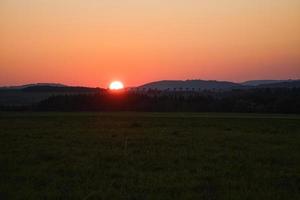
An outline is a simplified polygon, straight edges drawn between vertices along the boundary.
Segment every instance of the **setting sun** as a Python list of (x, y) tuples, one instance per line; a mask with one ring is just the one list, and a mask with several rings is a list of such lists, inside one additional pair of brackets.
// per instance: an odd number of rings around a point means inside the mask
[(118, 81), (114, 81), (110, 83), (109, 88), (111, 90), (119, 90), (124, 88), (124, 86), (122, 82)]

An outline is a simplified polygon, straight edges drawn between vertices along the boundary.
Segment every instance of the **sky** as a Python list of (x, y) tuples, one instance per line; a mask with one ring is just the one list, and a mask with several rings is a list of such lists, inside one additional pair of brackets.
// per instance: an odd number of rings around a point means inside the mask
[(159, 80), (184, 80), (188, 79), (225, 80), (239, 82), (252, 79), (300, 79), (300, 0), (294, 0), (116, 0), (0, 0), (0, 85), (17, 85), (29, 83), (47, 82), (98, 87), (105, 87), (113, 80), (122, 80), (126, 86), (136, 86), (147, 82)]

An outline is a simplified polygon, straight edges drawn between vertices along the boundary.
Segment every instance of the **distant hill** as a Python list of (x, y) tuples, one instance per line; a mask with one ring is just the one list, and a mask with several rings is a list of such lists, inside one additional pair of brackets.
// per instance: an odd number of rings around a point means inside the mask
[(300, 80), (297, 80), (293, 81), (281, 82), (266, 84), (261, 84), (256, 87), (261, 88), (300, 88)]
[(62, 84), (56, 83), (36, 83), (32, 84), (28, 84), (17, 86), (10, 86), (0, 87), (0, 90), (7, 89), (16, 89), (14, 90), (22, 89), (30, 87), (41, 86), (45, 86), (60, 87), (69, 87), (67, 86)]
[(35, 103), (39, 102), (52, 96), (62, 95), (66, 95), (89, 94), (95, 94), (103, 91), (103, 89), (99, 88), (79, 87), (75, 87), (65, 86), (61, 84), (27, 84), (29, 85), (20, 86), (6, 87), (0, 88), (0, 105), (10, 105), (14, 106), (31, 105)]
[(225, 90), (237, 88), (243, 88), (244, 86), (240, 84), (231, 82), (224, 81), (204, 80), (188, 80), (184, 81), (176, 80), (165, 80), (161, 81), (158, 81), (139, 86), (138, 89), (144, 89), (148, 90), (151, 89), (164, 90), (168, 90), (172, 91), (177, 90), (189, 91), (193, 90), (197, 91), (202, 90)]
[(80, 87), (58, 86), (42, 85), (40, 85), (42, 86), (38, 85), (40, 86), (34, 86), (26, 87), (22, 89), (20, 89), (24, 92), (50, 92), (67, 93), (83, 93), (98, 92), (102, 89), (98, 88)]
[(257, 86), (265, 84), (271, 84), (285, 82), (291, 82), (296, 80), (249, 80), (251, 81), (242, 82), (241, 84), (245, 86)]
[(151, 89), (155, 90), (184, 91), (190, 91), (213, 90), (224, 90), (239, 89), (260, 88), (268, 88), (284, 87), (288, 88), (299, 87), (300, 80), (252, 80), (241, 83), (237, 83), (225, 81), (205, 80), (188, 80), (184, 81), (178, 80), (164, 80), (162, 81), (151, 82), (137, 87), (137, 89), (143, 90), (147, 90)]

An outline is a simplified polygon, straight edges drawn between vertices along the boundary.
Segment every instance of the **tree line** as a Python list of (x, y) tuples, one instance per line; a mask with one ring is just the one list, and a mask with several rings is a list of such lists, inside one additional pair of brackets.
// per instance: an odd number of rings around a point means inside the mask
[(234, 112), (257, 113), (300, 113), (300, 88), (257, 88), (253, 89), (244, 89), (225, 91), (213, 91), (191, 92), (164, 92), (158, 91), (136, 92), (101, 92), (93, 94), (61, 95), (52, 96), (36, 104), (29, 106), (1, 106), (0, 110), (7, 110), (52, 111), (131, 111), (176, 112)]

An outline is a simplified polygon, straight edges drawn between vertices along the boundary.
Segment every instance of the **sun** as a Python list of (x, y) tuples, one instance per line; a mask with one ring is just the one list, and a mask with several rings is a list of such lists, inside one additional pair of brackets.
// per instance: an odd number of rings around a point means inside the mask
[(124, 84), (120, 81), (114, 81), (110, 83), (109, 88), (111, 90), (119, 90), (124, 88)]

